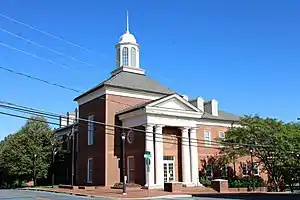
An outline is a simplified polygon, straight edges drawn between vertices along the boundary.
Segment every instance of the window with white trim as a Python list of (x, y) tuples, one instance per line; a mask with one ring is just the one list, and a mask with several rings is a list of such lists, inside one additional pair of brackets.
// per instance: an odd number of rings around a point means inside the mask
[(88, 145), (93, 145), (94, 133), (94, 115), (92, 115), (88, 117)]
[(92, 158), (88, 158), (87, 169), (87, 183), (92, 183), (92, 178), (93, 166), (93, 162)]
[(248, 167), (248, 163), (242, 163), (241, 165), (242, 171), (242, 175), (245, 176), (249, 176), (251, 172), (251, 169), (249, 165)]
[(219, 133), (220, 143), (220, 147), (224, 147), (225, 133), (226, 132), (220, 131)]
[(136, 64), (136, 50), (133, 46), (131, 49), (131, 66), (134, 66), (135, 68)]
[(227, 165), (222, 165), (221, 170), (221, 177), (223, 178), (227, 178), (228, 174), (228, 169)]
[(206, 175), (208, 178), (212, 178), (213, 176), (213, 168), (212, 164), (207, 164), (206, 167)]
[(209, 130), (206, 130), (204, 133), (205, 146), (211, 146), (211, 134)]
[(122, 66), (128, 66), (128, 56), (129, 58), (128, 51), (128, 47), (124, 47), (122, 50)]
[(253, 163), (253, 175), (255, 176), (259, 176), (259, 168), (258, 163)]
[(128, 179), (127, 179), (129, 183), (136, 181), (134, 179), (134, 175), (135, 165), (134, 156), (128, 156), (127, 159), (127, 163), (128, 175)]

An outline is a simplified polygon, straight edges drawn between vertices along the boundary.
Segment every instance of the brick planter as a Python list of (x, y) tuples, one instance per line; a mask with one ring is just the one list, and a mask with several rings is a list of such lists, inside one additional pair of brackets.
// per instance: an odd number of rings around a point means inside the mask
[(164, 191), (170, 192), (174, 193), (172, 192), (181, 192), (182, 190), (182, 183), (176, 182), (170, 182), (168, 183), (164, 183)]
[(211, 185), (211, 187), (215, 190), (220, 193), (224, 192), (228, 192), (228, 182), (227, 180), (219, 179), (214, 179), (216, 180), (212, 180)]

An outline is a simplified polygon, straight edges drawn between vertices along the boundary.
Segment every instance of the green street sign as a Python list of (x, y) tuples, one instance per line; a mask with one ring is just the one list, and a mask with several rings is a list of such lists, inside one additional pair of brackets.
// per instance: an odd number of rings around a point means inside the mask
[(146, 151), (144, 155), (144, 158), (147, 159), (151, 158), (151, 153), (148, 151)]

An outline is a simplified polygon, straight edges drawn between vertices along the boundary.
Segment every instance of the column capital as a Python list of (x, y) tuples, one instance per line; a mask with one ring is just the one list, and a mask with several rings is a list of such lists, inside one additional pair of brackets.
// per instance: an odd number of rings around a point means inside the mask
[(182, 131), (188, 131), (190, 127), (186, 126), (182, 127), (180, 127), (178, 128)]
[(154, 127), (154, 124), (143, 124), (142, 126), (146, 128), (149, 127)]
[(200, 128), (196, 127), (190, 127), (190, 131), (195, 131)]
[(162, 128), (166, 126), (161, 124), (157, 124), (156, 123), (155, 128)]

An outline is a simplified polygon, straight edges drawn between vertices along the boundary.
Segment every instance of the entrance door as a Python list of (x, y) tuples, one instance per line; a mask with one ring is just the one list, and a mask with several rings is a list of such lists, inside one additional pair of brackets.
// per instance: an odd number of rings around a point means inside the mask
[(175, 172), (174, 165), (174, 156), (164, 156), (164, 182), (171, 182), (175, 181), (175, 175), (174, 170)]

